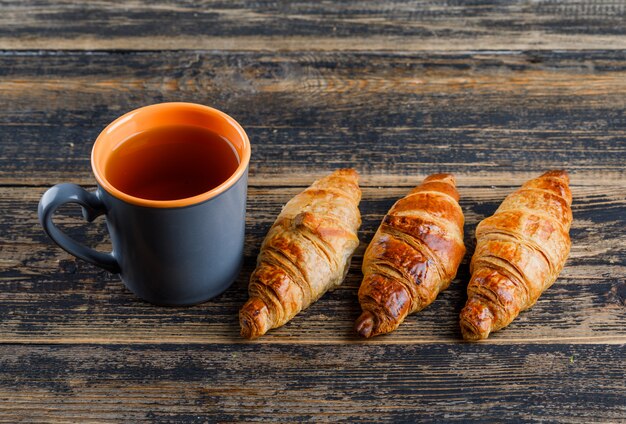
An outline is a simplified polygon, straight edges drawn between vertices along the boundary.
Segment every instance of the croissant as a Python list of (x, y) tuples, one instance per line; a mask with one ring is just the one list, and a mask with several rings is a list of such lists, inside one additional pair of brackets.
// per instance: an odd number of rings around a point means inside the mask
[(465, 253), (463, 238), (464, 216), (458, 203), (459, 197), (453, 176), (449, 174), (436, 174), (428, 177), (405, 197), (397, 201), (384, 218), (365, 253), (362, 268), (364, 276), (358, 295), (363, 312), (355, 324), (355, 331), (365, 338), (393, 331), (402, 323), (408, 314), (416, 312), (431, 304), (440, 292), (448, 287), (455, 276), (459, 265)]
[(556, 170), (547, 172), (535, 179), (528, 181), (519, 189), (508, 196), (493, 215), (480, 222), (476, 230), (477, 246), (470, 265), (471, 279), (467, 288), (468, 300), (460, 315), (460, 323), (463, 336), (466, 340), (477, 340), (487, 338), (489, 334), (510, 324), (520, 312), (531, 307), (545, 290), (553, 284), (563, 267), (570, 250), (569, 230), (572, 222), (572, 199), (567, 172)]
[(352, 169), (341, 169), (313, 183), (310, 187), (294, 197), (286, 204), (269, 231), (261, 246), (256, 268), (250, 277), (249, 290), (249, 299), (240, 311), (241, 336), (253, 339), (264, 334), (269, 330), (283, 325), (322, 296), (326, 291), (340, 285), (348, 270), (351, 258), (359, 243), (356, 232), (362, 223), (358, 206), (361, 196), (357, 172)]

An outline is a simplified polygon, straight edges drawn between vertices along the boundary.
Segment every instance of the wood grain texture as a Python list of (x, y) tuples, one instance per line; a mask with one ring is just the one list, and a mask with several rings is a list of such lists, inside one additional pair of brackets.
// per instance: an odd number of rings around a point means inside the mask
[(626, 348), (622, 346), (576, 346), (566, 345), (534, 346), (446, 345), (432, 344), (415, 346), (318, 346), (250, 345), (237, 348), (227, 345), (181, 346), (119, 346), (0, 346), (0, 422), (36, 421), (57, 422), (241, 422), (258, 421), (281, 422), (533, 422), (622, 422), (626, 412), (626, 370), (623, 364)]
[[(0, 263), (0, 422), (433, 422), (626, 422), (626, 47), (625, 4), (620, 1), (394, 1), (379, 2), (167, 1), (97, 2), (0, 0)], [(47, 239), (36, 220), (36, 204), (46, 188), (63, 180), (94, 187), (88, 159), (94, 138), (113, 118), (142, 105), (165, 101), (188, 101), (212, 105), (232, 115), (245, 127), (253, 142), (244, 269), (232, 288), (211, 302), (188, 308), (159, 308), (136, 299), (116, 277), (71, 257)], [(239, 338), (237, 317), (261, 241), (283, 204), (313, 180), (339, 167), (357, 167), (363, 179), (361, 243), (345, 283), (281, 328), (253, 343)], [(507, 194), (548, 168), (566, 168), (571, 172), (574, 201), (573, 248), (562, 275), (533, 308), (483, 344), (462, 343), (457, 316), (464, 303), (476, 223), (493, 212)], [(465, 238), (468, 252), (455, 281), (430, 307), (409, 318), (394, 334), (367, 341), (356, 338), (351, 327), (360, 310), (356, 296), (363, 252), (387, 209), (430, 172), (455, 172), (466, 217)], [(65, 206), (56, 220), (74, 237), (102, 250), (110, 248), (102, 218), (91, 226), (80, 221), (78, 210)]]
[[(3, 267), (0, 276), (0, 342), (37, 343), (244, 343), (239, 334), (237, 311), (247, 299), (247, 285), (262, 239), (284, 203), (303, 188), (296, 187), (251, 187), (249, 191), (247, 233), (244, 268), (233, 288), (214, 300), (194, 307), (177, 309), (155, 307), (136, 299), (116, 277), (74, 258), (49, 241), (37, 223), (34, 211), (43, 188), (5, 187), (0, 189), (0, 204), (6, 212), (0, 220), (0, 227), (5, 235), (0, 246)], [(573, 244), (569, 260), (561, 276), (532, 309), (524, 313), (507, 329), (494, 334), (488, 343), (626, 343), (626, 246), (623, 242), (623, 230), (626, 226), (626, 194), (623, 186), (579, 186), (575, 177), (573, 183), (575, 220), (571, 232)], [(352, 323), (360, 312), (356, 294), (362, 277), (360, 270), (364, 250), (388, 208), (408, 190), (404, 187), (365, 187), (361, 207), (363, 224), (359, 233), (361, 244), (355, 255), (347, 281), (284, 326), (259, 339), (259, 343), (317, 344), (362, 343), (352, 331)], [(431, 306), (407, 320), (395, 333), (366, 342), (378, 344), (456, 343), (460, 341), (458, 314), (466, 299), (465, 287), (469, 277), (468, 264), (475, 244), (474, 230), (478, 222), (495, 211), (500, 201), (516, 187), (467, 185), (462, 177), (458, 180), (462, 207), (466, 216), (465, 239), (468, 251), (455, 281)], [(71, 235), (103, 250), (110, 249), (103, 225), (91, 226), (80, 221), (75, 210), (67, 208), (68, 217), (59, 217), (58, 221)], [(421, 177), (415, 176), (414, 183), (421, 181)]]
[(490, 183), (501, 181), (514, 185), (549, 168), (564, 167), (594, 182), (600, 179), (621, 184), (625, 182), (626, 140), (626, 52), (425, 55), (387, 54), (325, 54), (201, 53), (175, 52), (165, 55), (151, 52), (118, 54), (104, 53), (6, 53), (0, 56), (0, 130), (3, 134), (0, 159), (0, 181), (6, 184), (44, 185), (65, 180), (88, 184), (93, 182), (89, 168), (89, 155), (93, 140), (106, 124), (122, 113), (146, 104), (164, 101), (191, 101), (212, 105), (232, 115), (246, 128), (254, 145), (250, 173), (253, 184), (308, 185), (313, 177), (342, 166), (355, 166), (364, 176), (365, 184), (411, 185), (406, 176), (436, 172), (450, 172)]
[(123, 7), (115, 1), (84, 2), (62, 1), (27, 2), (14, 0), (2, 2), (0, 17), (0, 49), (169, 50), (195, 49), (214, 50), (314, 51), (329, 50), (423, 51), (563, 49), (622, 49), (626, 48), (625, 3), (613, 0), (558, 2), (547, 0), (532, 1), (519, 0), (503, 2), (495, 0), (433, 2), (425, 1), (343, 2), (197, 1), (184, 3), (172, 1), (140, 1), (126, 2)]

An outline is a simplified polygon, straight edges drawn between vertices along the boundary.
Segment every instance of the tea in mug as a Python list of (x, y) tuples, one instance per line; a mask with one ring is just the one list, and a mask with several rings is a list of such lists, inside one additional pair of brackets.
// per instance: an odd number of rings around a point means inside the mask
[(106, 164), (105, 170), (106, 176), (110, 183), (120, 191), (135, 197), (151, 200), (176, 200), (195, 196), (214, 189), (234, 174), (239, 165), (239, 159), (235, 150), (228, 140), (215, 132), (202, 127), (179, 125), (153, 128), (136, 134), (128, 138), (113, 150)]

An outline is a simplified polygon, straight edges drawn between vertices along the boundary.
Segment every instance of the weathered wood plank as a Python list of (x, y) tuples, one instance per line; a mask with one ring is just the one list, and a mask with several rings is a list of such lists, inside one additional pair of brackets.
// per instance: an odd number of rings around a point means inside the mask
[[(0, 4), (0, 94), (0, 390), (0, 422), (222, 422), (273, 421), (416, 422), (421, 421), (626, 422), (626, 114), (626, 4), (609, 0), (564, 3), (548, 1), (356, 2), (189, 2), (158, 1), (108, 2), (25, 2), (9, 0)], [(135, 299), (117, 278), (71, 257), (49, 242), (35, 219), (36, 203), (46, 187), (61, 180), (93, 185), (88, 156), (95, 136), (113, 118), (138, 106), (163, 101), (191, 101), (217, 106), (239, 119), (254, 142), (244, 270), (233, 287), (215, 300), (190, 308), (158, 308)], [(238, 337), (237, 311), (246, 298), (246, 287), (260, 243), (283, 203), (318, 176), (340, 166), (354, 166), (362, 173), (364, 190), (362, 240), (345, 283), (286, 325), (254, 343)], [(464, 300), (474, 227), (523, 181), (551, 167), (566, 167), (572, 174), (574, 201), (573, 249), (562, 276), (534, 307), (480, 345), (461, 342), (457, 319)], [(387, 208), (428, 172), (453, 171), (459, 178), (469, 251), (453, 285), (422, 313), (411, 317), (394, 334), (365, 341), (356, 338), (350, 327), (360, 311), (356, 297), (363, 251)], [(66, 208), (58, 220), (72, 235), (104, 250), (109, 247), (102, 220), (96, 225), (81, 224), (75, 209)]]
[(224, 345), (180, 346), (0, 346), (0, 421), (5, 422), (107, 422), (112, 421), (153, 422), (234, 422), (269, 421), (416, 422), (420, 421), (455, 422), (622, 422), (626, 416), (626, 346), (520, 345), (510, 346), (433, 344), (413, 346), (287, 346), (283, 345), (241, 346)]
[(193, 101), (216, 106), (238, 119), (250, 134), (253, 145), (251, 176), (257, 184), (306, 184), (311, 175), (318, 175), (338, 166), (356, 166), (374, 184), (407, 184), (396, 177), (448, 170), (472, 178), (511, 181), (511, 173), (528, 176), (551, 167), (566, 167), (573, 173), (581, 172), (592, 181), (624, 182), (626, 174), (626, 52), (435, 55), (383, 54), (317, 54), (304, 56), (295, 54), (171, 52), (165, 55), (154, 53), (109, 54), (65, 53), (26, 54), (8, 53), (0, 56), (0, 125), (3, 136), (0, 154), (0, 183), (42, 185), (69, 179), (85, 184), (90, 184), (89, 157), (92, 142), (103, 127), (115, 117), (138, 106), (163, 101)]
[[(246, 299), (247, 280), (252, 270), (261, 241), (283, 204), (302, 188), (296, 187), (251, 187), (249, 192), (245, 267), (235, 285), (223, 295), (202, 305), (176, 309), (155, 307), (135, 299), (115, 277), (71, 257), (47, 239), (36, 220), (36, 204), (44, 188), (0, 187), (0, 207), (6, 212), (0, 216), (0, 228), (3, 234), (0, 240), (0, 342), (35, 343), (224, 343), (245, 343), (238, 335), (237, 311)], [(626, 192), (623, 186), (601, 185), (578, 185), (574, 175), (574, 222), (571, 234), (573, 242), (572, 252), (561, 277), (530, 311), (522, 314), (508, 329), (494, 334), (487, 343), (494, 343), (626, 343), (626, 245), (623, 241), (626, 224)], [(360, 312), (356, 294), (360, 283), (362, 254), (384, 214), (394, 201), (406, 193), (407, 187), (365, 187), (361, 206), (363, 223), (360, 233), (362, 243), (355, 256), (347, 279), (340, 288), (328, 294), (286, 326), (260, 339), (260, 343), (362, 343), (352, 332), (352, 324)], [(410, 318), (393, 334), (366, 342), (376, 344), (459, 342), (458, 315), (465, 300), (465, 285), (469, 278), (468, 255), (461, 266), (457, 280), (429, 308)], [(477, 222), (494, 211), (502, 199), (515, 187), (467, 184), (460, 176), (461, 203), (466, 217), (466, 243), (471, 254), (474, 246), (473, 232)], [(81, 225), (74, 210), (69, 217), (57, 220), (73, 235), (105, 250), (109, 246), (102, 226)]]
[(103, 1), (97, 2), (50, 1), (28, 2), (15, 0), (2, 2), (0, 17), (0, 49), (165, 50), (197, 49), (220, 50), (297, 50), (302, 51), (325, 50), (387, 50), (400, 51), (446, 50), (611, 49), (626, 48), (625, 4), (611, 0), (595, 0), (591, 2), (516, 1), (500, 2), (495, 0), (439, 2), (414, 1), (358, 2), (313, 2), (307, 1), (285, 2), (226, 2), (204, 1), (182, 3), (171, 1), (142, 1), (126, 2), (122, 8), (118, 2)]

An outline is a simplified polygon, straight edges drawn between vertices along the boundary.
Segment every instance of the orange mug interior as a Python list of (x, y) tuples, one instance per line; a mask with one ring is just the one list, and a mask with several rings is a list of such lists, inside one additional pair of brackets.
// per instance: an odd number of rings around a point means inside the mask
[[(219, 110), (206, 106), (190, 103), (162, 103), (139, 108), (120, 117), (107, 126), (100, 134), (93, 146), (91, 158), (92, 168), (97, 181), (102, 188), (115, 197), (131, 204), (149, 207), (166, 208), (190, 206), (210, 199), (220, 194), (236, 183), (245, 172), (249, 163), (251, 152), (249, 140), (243, 128), (232, 118)], [(192, 197), (172, 200), (151, 200), (133, 196), (118, 189), (107, 179), (106, 166), (114, 150), (130, 137), (146, 130), (173, 125), (186, 125), (203, 127), (227, 139), (236, 151), (239, 158), (239, 165), (233, 174), (225, 181), (213, 189)]]

